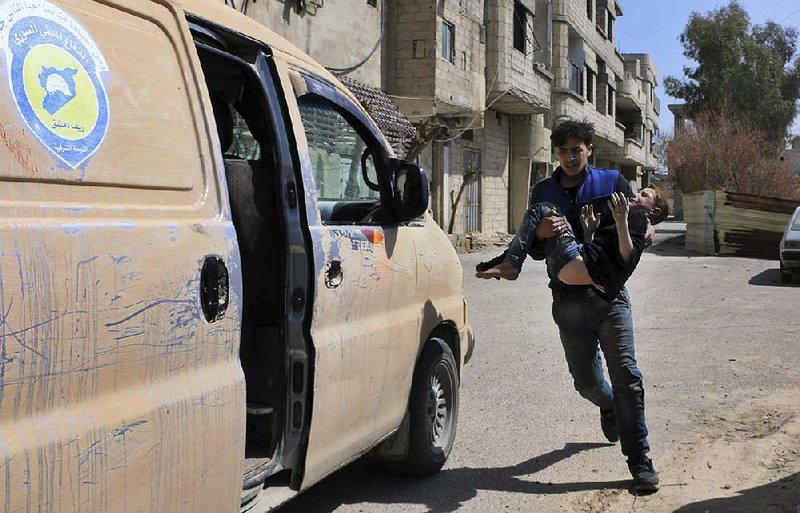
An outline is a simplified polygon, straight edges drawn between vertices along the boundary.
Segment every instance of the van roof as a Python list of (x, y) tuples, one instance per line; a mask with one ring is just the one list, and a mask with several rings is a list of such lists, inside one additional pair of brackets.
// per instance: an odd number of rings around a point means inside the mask
[[(334, 83), (339, 83), (333, 75), (310, 56), (282, 37), (258, 22), (219, 0), (173, 0), (173, 3), (188, 14), (192, 14), (264, 43), (276, 52), (280, 52), (286, 60), (303, 68), (313, 72)], [(350, 91), (343, 87), (350, 97), (354, 98)]]

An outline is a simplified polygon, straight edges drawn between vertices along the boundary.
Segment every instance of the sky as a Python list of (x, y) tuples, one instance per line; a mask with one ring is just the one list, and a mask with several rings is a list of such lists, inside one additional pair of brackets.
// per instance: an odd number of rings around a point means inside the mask
[[(656, 92), (661, 102), (659, 129), (662, 133), (673, 132), (673, 116), (666, 106), (671, 103), (679, 103), (683, 101), (668, 96), (664, 93), (663, 84), (664, 77), (669, 76), (683, 78), (683, 66), (695, 66), (693, 62), (683, 56), (683, 48), (677, 38), (683, 31), (692, 12), (698, 12), (704, 14), (728, 4), (728, 0), (674, 0), (664, 1), (642, 0), (621, 0), (623, 15), (616, 23), (617, 46), (624, 53), (647, 53), (652, 56), (658, 73), (659, 84)], [(800, 3), (796, 0), (739, 0), (739, 4), (747, 11), (753, 24), (762, 24), (767, 20), (800, 29)], [(791, 130), (795, 134), (800, 134), (800, 118), (796, 118)]]

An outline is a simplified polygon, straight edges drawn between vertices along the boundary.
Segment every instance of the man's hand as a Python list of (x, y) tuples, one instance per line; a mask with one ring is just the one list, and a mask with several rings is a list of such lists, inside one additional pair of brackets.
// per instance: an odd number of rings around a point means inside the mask
[(589, 241), (593, 240), (593, 236), (600, 223), (600, 214), (595, 215), (592, 205), (585, 205), (581, 208), (580, 221), (583, 228), (584, 238), (585, 241)]
[(540, 222), (536, 230), (536, 237), (541, 240), (562, 235), (566, 230), (566, 220), (555, 211), (557, 210), (551, 209)]

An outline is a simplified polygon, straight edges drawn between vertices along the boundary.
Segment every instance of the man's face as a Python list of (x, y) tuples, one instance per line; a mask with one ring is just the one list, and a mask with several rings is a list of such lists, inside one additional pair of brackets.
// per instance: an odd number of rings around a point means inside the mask
[(653, 211), (656, 207), (656, 193), (654, 189), (650, 188), (644, 188), (637, 193), (630, 201), (629, 206), (645, 210), (647, 212)]
[(582, 171), (587, 164), (589, 156), (592, 154), (593, 145), (587, 145), (575, 137), (569, 137), (564, 145), (556, 147), (556, 155), (565, 174), (569, 176), (576, 176)]

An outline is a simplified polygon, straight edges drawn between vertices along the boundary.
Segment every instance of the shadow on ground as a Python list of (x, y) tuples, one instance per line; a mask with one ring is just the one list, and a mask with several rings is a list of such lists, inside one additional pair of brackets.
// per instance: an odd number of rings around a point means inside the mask
[(765, 270), (751, 278), (748, 283), (752, 285), (762, 286), (785, 287), (796, 287), (800, 286), (800, 281), (794, 279), (792, 283), (782, 283), (781, 280), (780, 271), (778, 267)]
[(479, 490), (546, 495), (606, 489), (628, 489), (630, 481), (591, 481), (568, 483), (541, 482), (534, 479), (536, 473), (583, 451), (610, 446), (602, 443), (568, 443), (564, 447), (509, 467), (489, 468), (458, 468), (446, 469), (429, 478), (417, 478), (388, 474), (365, 462), (357, 462), (328, 478), (280, 509), (278, 513), (329, 512), (344, 504), (372, 503), (393, 504), (421, 504), (428, 508), (428, 513), (450, 513), (456, 511), (476, 496)]
[(800, 507), (800, 472), (775, 482), (762, 486), (738, 492), (736, 496), (723, 498), (712, 499), (685, 505), (673, 513), (787, 513), (795, 513)]
[(656, 240), (652, 247), (648, 248), (645, 252), (661, 256), (682, 256), (689, 257), (698, 255), (685, 249), (685, 231), (667, 231), (657, 232), (657, 237), (664, 234), (671, 233), (677, 233), (678, 235), (667, 236), (662, 240)]

